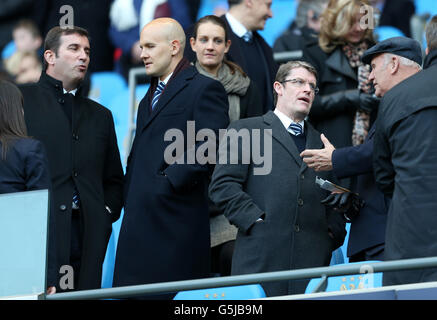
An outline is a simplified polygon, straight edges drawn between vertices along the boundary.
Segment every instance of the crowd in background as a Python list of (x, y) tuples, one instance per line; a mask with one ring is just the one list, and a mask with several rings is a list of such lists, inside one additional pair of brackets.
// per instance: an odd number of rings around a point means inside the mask
[[(326, 148), (333, 145), (337, 148), (356, 147), (364, 145), (374, 133), (373, 126), (376, 120), (380, 98), (384, 95), (371, 82), (373, 72), (369, 62), (364, 64), (362, 58), (366, 51), (378, 44), (379, 40), (373, 29), (362, 29), (360, 24), (363, 13), (356, 9), (363, 4), (374, 6), (376, 25), (395, 27), (404, 37), (411, 38), (414, 33), (412, 21), (415, 13), (414, 0), (363, 0), (359, 1), (341, 0), (299, 0), (297, 7), (296, 18), (289, 22), (289, 26), (274, 42), (273, 46), (269, 45), (260, 33), (269, 19), (275, 19), (272, 9), (272, 1), (247, 1), (242, 4), (241, 0), (230, 0), (226, 2), (217, 2), (217, 11), (205, 17), (198, 17), (202, 1), (167, 0), (142, 0), (70, 1), (66, 9), (63, 2), (54, 0), (34, 1), (19, 0), (0, 6), (0, 49), (2, 53), (0, 75), (0, 79), (10, 81), (19, 85), (38, 82), (42, 85), (54, 84), (52, 77), (58, 80), (54, 66), (50, 67), (48, 72), (43, 64), (44, 58), (44, 40), (48, 31), (63, 21), (87, 29), (86, 37), (91, 49), (89, 59), (88, 74), (80, 79), (82, 86), (77, 94), (74, 86), (74, 98), (69, 95), (71, 90), (64, 91), (73, 106), (79, 103), (75, 95), (87, 96), (90, 88), (90, 74), (105, 71), (115, 71), (127, 80), (130, 68), (143, 67), (148, 58), (144, 54), (146, 46), (140, 36), (148, 24), (158, 18), (171, 17), (179, 23), (186, 38), (178, 41), (185, 43), (172, 70), (169, 74), (149, 73), (143, 80), (151, 84), (148, 94), (140, 106), (142, 115), (138, 123), (154, 117), (153, 109), (164, 89), (164, 96), (179, 93), (167, 83), (177, 83), (176, 77), (189, 71), (195, 75), (200, 74), (216, 81), (196, 79), (188, 89), (182, 86), (180, 90), (186, 95), (185, 102), (194, 97), (197, 88), (203, 86), (213, 88), (198, 93), (205, 100), (208, 107), (212, 106), (209, 119), (206, 115), (201, 117), (202, 121), (208, 119), (210, 127), (218, 126), (225, 128), (225, 124), (267, 114), (274, 119), (271, 111), (278, 107), (286, 109), (287, 99), (280, 97), (278, 103), (278, 94), (289, 80), (296, 88), (304, 86), (308, 82), (311, 93), (309, 98), (303, 99), (312, 106), (311, 111), (299, 120), (309, 135), (315, 135), (315, 129), (325, 135), (315, 146)], [(248, 225), (237, 217), (232, 217), (233, 211), (226, 207), (227, 203), (217, 195), (226, 194), (225, 189), (215, 194), (210, 190), (210, 196), (215, 202), (205, 196), (210, 179), (214, 179), (210, 174), (206, 182), (196, 176), (194, 185), (190, 185), (191, 190), (199, 191), (188, 193), (185, 186), (165, 191), (168, 201), (162, 204), (158, 203), (148, 210), (148, 215), (153, 217), (155, 208), (157, 220), (145, 221), (144, 225), (151, 229), (146, 233), (150, 236), (156, 232), (157, 243), (167, 243), (167, 248), (173, 248), (174, 252), (172, 257), (150, 254), (150, 248), (142, 250), (141, 244), (147, 243), (146, 248), (153, 240), (143, 240), (144, 229), (138, 230), (137, 223), (147, 215), (141, 210), (146, 206), (143, 202), (150, 197), (149, 204), (157, 200), (152, 195), (160, 189), (154, 185), (143, 197), (136, 194), (143, 182), (142, 175), (150, 174), (137, 166), (136, 174), (127, 174), (127, 179), (135, 182), (136, 191), (125, 195), (124, 201), (130, 200), (130, 207), (125, 207), (128, 218), (135, 214), (135, 219), (124, 218), (129, 227), (123, 226), (118, 251), (119, 256), (116, 270), (115, 285), (124, 285), (157, 281), (152, 272), (160, 273), (163, 266), (172, 267), (173, 261), (182, 261), (192, 254), (191, 263), (201, 257), (194, 269), (190, 267), (180, 272), (181, 278), (202, 277), (210, 273), (218, 275), (228, 275), (237, 273), (272, 271), (278, 268), (283, 269), (323, 265), (329, 264), (329, 259), (332, 251), (340, 246), (345, 235), (341, 226), (344, 222), (334, 221), (332, 230), (322, 236), (319, 232), (310, 233), (318, 243), (324, 243), (328, 247), (318, 248), (320, 254), (309, 255), (307, 250), (302, 249), (307, 245), (304, 240), (290, 256), (295, 253), (299, 258), (300, 265), (294, 262), (285, 266), (283, 259), (274, 260), (270, 251), (256, 263), (252, 263), (253, 257), (248, 254), (246, 262), (241, 247), (244, 240), (239, 240), (239, 259), (232, 261), (235, 247), (238, 243), (238, 232), (240, 239), (244, 239), (242, 234), (254, 227), (260, 228), (259, 220), (263, 223), (266, 218), (265, 212), (258, 212), (259, 216), (255, 223)], [(375, 191), (369, 199), (378, 199), (377, 211), (383, 206), (382, 214), (384, 218), (375, 222), (368, 217), (361, 230), (359, 222), (355, 223), (348, 251), (351, 261), (374, 260), (383, 260), (385, 228), (387, 210), (383, 194), (379, 191)], [(204, 224), (212, 229), (200, 227), (191, 229), (193, 233), (188, 236), (190, 229), (181, 231), (172, 213), (178, 210), (170, 207), (179, 201), (191, 208), (185, 212), (209, 211), (209, 221), (194, 219), (189, 225)], [(281, 79), (281, 62), (274, 58), (274, 53), (294, 52), (298, 55), (296, 59), (302, 61), (283, 72)], [(355, 190), (360, 183), (350, 174), (341, 174), (334, 169), (334, 176), (328, 176), (344, 186)], [(320, 212), (324, 212), (325, 208), (322, 204), (310, 204), (303, 196), (291, 204), (296, 207), (296, 213), (304, 208), (309, 212), (317, 207)], [(130, 252), (136, 250), (149, 252), (150, 256), (143, 264), (152, 270), (146, 276), (144, 271), (132, 266), (139, 261), (137, 255)], [(97, 287), (101, 274), (97, 271), (94, 273), (82, 273), (93, 280), (82, 280), (83, 288)], [(157, 159), (149, 159), (151, 152), (137, 146), (133, 157), (159, 162), (162, 152), (156, 152)], [(312, 80), (317, 78), (317, 84), (299, 79), (284, 79), (289, 75), (294, 73), (295, 68)], [(302, 136), (290, 132), (299, 152), (304, 152), (307, 140), (300, 140)], [(116, 162), (117, 197), (121, 197), (121, 172), (118, 161), (110, 158)], [(299, 289), (286, 287), (272, 290), (276, 294), (281, 294), (301, 292), (303, 285)], [(158, 185), (172, 175), (172, 170), (181, 170), (175, 177), (180, 178), (183, 170), (179, 168), (161, 172), (158, 180), (163, 179)], [(198, 109), (202, 105), (196, 100), (189, 104), (196, 116), (202, 115), (206, 108)], [(315, 192), (313, 184), (313, 170), (310, 177), (311, 184), (305, 185), (308, 198), (320, 193)], [(303, 224), (313, 225), (311, 221), (307, 222), (303, 219), (302, 224), (289, 225), (288, 233), (299, 232)], [(182, 251), (181, 246), (185, 238), (189, 248), (199, 247), (200, 255), (193, 251), (189, 254)], [(178, 280), (178, 273), (171, 274), (171, 268), (158, 281)], [(82, 246), (90, 245), (82, 242), (83, 226), (78, 226), (79, 244), (78, 255), (82, 255)], [(38, 122), (38, 114), (32, 111), (27, 100), (25, 115)], [(144, 141), (138, 142), (148, 146), (162, 142), (156, 139), (155, 135), (150, 135), (147, 145)], [(164, 224), (166, 230), (171, 226), (176, 228), (170, 232), (170, 237), (158, 228)], [(203, 239), (211, 238), (210, 247), (203, 242), (195, 240), (194, 234)], [(315, 171), (329, 171), (333, 170), (331, 162), (327, 168), (314, 167)], [(97, 110), (96, 105), (86, 100), (80, 100), (81, 104), (90, 105), (92, 110)], [(271, 200), (260, 196), (263, 192), (255, 191), (254, 198), (260, 197), (260, 202)], [(118, 216), (121, 199), (117, 198), (115, 207), (117, 212), (114, 216)], [(151, 260), (161, 261), (154, 270), (150, 265)], [(212, 38), (215, 43), (214, 49), (208, 49), (207, 44)], [(180, 236), (178, 245), (169, 239), (176, 235)], [(279, 234), (284, 226), (280, 225), (271, 232)], [(304, 174), (299, 175), (299, 186), (304, 185)], [(228, 113), (224, 114), (221, 105), (228, 104)], [(359, 205), (369, 207), (370, 201), (366, 199)], [(62, 99), (50, 102), (54, 105), (66, 102)], [(168, 223), (155, 222), (160, 219), (165, 219), (168, 213)], [(180, 192), (184, 195), (183, 200), (174, 198)], [(162, 130), (167, 129), (169, 124), (163, 121)], [(105, 118), (109, 123), (113, 120), (107, 113)], [(68, 8), (73, 8), (72, 16), (68, 16)], [(112, 146), (114, 136), (111, 128), (110, 133)], [(157, 76), (163, 77), (165, 75), (167, 79), (156, 80)], [(186, 112), (187, 120), (190, 120), (191, 113)], [(177, 107), (181, 102), (170, 101)], [(87, 265), (94, 258), (88, 256)], [(70, 121), (75, 112), (70, 110)], [(223, 87), (217, 88), (217, 81), (221, 83)], [(375, 180), (370, 183), (376, 190)], [(375, 231), (371, 234), (366, 235), (367, 230)], [(38, 132), (39, 126), (30, 129)], [(369, 225), (379, 225), (373, 230)], [(103, 259), (101, 249), (99, 264)], [(214, 111), (218, 120), (213, 121)], [(210, 97), (213, 93), (221, 98)], [(161, 143), (156, 150), (164, 148)], [(185, 222), (193, 217), (187, 215)], [(41, 105), (44, 96), (39, 96)], [(198, 274), (192, 271), (199, 267)], [(30, 90), (27, 96), (35, 94)], [(286, 210), (279, 210), (278, 216)], [(151, 120), (147, 120), (144, 126), (148, 125)], [(351, 221), (355, 217), (345, 217)], [(274, 184), (277, 180), (273, 180), (268, 182)], [(212, 264), (209, 260), (209, 254), (211, 254)], [(295, 191), (300, 197), (301, 191)], [(109, 236), (105, 228), (105, 237)], [(207, 272), (203, 265), (208, 265)], [(153, 130), (146, 133), (157, 133)], [(254, 127), (260, 125), (253, 122)], [(18, 94), (14, 99), (20, 99)], [(39, 132), (45, 139), (44, 133)], [(26, 102), (26, 88), (24, 94)], [(298, 156), (301, 166), (302, 160)], [(78, 191), (74, 188), (74, 195)], [(129, 262), (132, 257), (135, 261)], [(248, 122), (235, 122), (239, 124)], [(178, 207), (181, 212), (182, 205)], [(105, 208), (111, 213), (110, 208)], [(150, 179), (156, 179), (155, 175)], [(139, 202), (135, 206), (131, 204)], [(226, 211), (232, 211), (227, 215)], [(204, 253), (211, 249), (210, 253)], [(64, 7), (65, 11), (59, 10)], [(189, 261), (184, 262), (189, 265)]]

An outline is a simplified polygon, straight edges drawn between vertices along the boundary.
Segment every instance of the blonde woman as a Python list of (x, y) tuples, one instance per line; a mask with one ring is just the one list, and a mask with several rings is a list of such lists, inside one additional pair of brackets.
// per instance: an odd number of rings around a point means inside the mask
[(335, 147), (342, 147), (362, 144), (375, 117), (379, 101), (373, 94), (373, 87), (367, 82), (370, 66), (363, 64), (360, 58), (365, 50), (374, 45), (373, 31), (369, 26), (373, 25), (367, 21), (369, 5), (368, 0), (331, 0), (322, 15), (321, 29), (318, 43), (308, 47), (304, 50), (304, 58), (316, 67), (319, 75), (319, 83), (320, 93), (315, 100), (308, 120), (315, 126), (318, 131), (322, 132)]

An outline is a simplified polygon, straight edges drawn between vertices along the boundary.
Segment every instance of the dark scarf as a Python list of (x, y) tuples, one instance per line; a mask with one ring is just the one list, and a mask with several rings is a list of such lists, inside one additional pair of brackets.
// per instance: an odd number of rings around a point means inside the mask
[[(172, 75), (166, 85), (163, 91), (164, 92), (168, 85), (174, 78), (178, 76), (179, 73), (192, 66), (189, 60), (184, 57), (183, 57), (174, 70)], [(151, 103), (153, 95), (158, 85), (159, 79), (158, 77), (154, 77), (151, 79), (151, 83), (150, 85), (148, 94), (149, 94), (149, 109), (151, 112)]]
[[(357, 68), (358, 86), (359, 90), (366, 93), (370, 93), (372, 89), (371, 85), (368, 81), (368, 77), (370, 73), (370, 65), (365, 64), (361, 61), (361, 57), (368, 48), (368, 43), (363, 41), (357, 45), (347, 44), (342, 47), (344, 53), (348, 59), (350, 64), (352, 68)], [(362, 144), (367, 136), (370, 126), (370, 114), (362, 110), (358, 109), (355, 115), (353, 128), (352, 133), (352, 145), (356, 146)]]

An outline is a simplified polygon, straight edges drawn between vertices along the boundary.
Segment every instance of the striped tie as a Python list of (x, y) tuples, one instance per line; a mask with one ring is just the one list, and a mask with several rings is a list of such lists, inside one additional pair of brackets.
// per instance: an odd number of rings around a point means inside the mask
[(80, 201), (78, 192), (76, 188), (77, 187), (74, 187), (72, 203), (72, 209), (78, 210), (80, 207)]
[(289, 128), (295, 136), (297, 136), (301, 135), (303, 131), (302, 126), (298, 123), (291, 123), (289, 127)]
[(165, 87), (165, 83), (161, 81), (162, 82), (159, 82), (158, 86), (155, 91), (153, 96), (151, 105), (152, 109), (153, 110), (157, 103), (161, 94)]
[(248, 30), (242, 37), (245, 42), (251, 42), (252, 40), (252, 35)]

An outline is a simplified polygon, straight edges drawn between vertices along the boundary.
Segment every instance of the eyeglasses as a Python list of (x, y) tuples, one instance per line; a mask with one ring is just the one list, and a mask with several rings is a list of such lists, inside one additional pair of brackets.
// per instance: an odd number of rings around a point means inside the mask
[(299, 88), (301, 88), (305, 86), (308, 83), (312, 92), (316, 95), (319, 91), (319, 89), (315, 84), (308, 81), (306, 81), (300, 78), (293, 78), (295, 79), (290, 79), (282, 81), (281, 83), (291, 82), (293, 85)]

